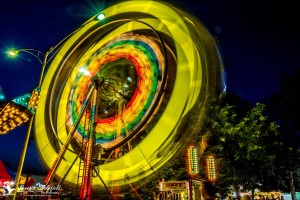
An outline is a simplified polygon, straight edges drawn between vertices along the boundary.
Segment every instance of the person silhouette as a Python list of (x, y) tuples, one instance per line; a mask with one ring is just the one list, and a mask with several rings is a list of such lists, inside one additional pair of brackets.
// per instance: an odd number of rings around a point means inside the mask
[(265, 197), (263, 195), (259, 194), (259, 200), (265, 200)]
[(275, 200), (274, 194), (271, 194), (271, 200)]

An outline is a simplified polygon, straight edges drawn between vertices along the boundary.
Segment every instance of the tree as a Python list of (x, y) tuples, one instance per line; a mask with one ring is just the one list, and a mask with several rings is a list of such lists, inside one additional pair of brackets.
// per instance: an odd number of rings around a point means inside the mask
[[(298, 174), (297, 171), (300, 167), (300, 161), (299, 159), (300, 155), (299, 151), (300, 147), (300, 103), (300, 69), (295, 69), (292, 73), (288, 74), (281, 74), (278, 90), (265, 100), (270, 116), (273, 120), (277, 121), (280, 126), (281, 138), (282, 145), (280, 153), (277, 162), (281, 170), (277, 173), (281, 173), (283, 177), (285, 175), (290, 178), (289, 179), (290, 190), (292, 194), (292, 199), (295, 200), (296, 199), (295, 190), (295, 176)], [(287, 174), (282, 174), (286, 172)]]
[(215, 185), (220, 188), (229, 188), (229, 186), (233, 186), (238, 195), (241, 186), (253, 190), (259, 187), (263, 183), (262, 174), (271, 175), (274, 173), (274, 164), (275, 156), (272, 150), (278, 143), (270, 142), (276, 140), (278, 133), (278, 127), (274, 122), (270, 122), (264, 113), (266, 105), (259, 103), (253, 108), (246, 112), (247, 103), (245, 106), (238, 106), (221, 103), (222, 107), (218, 108), (209, 133), (208, 147), (205, 154), (215, 154), (218, 163), (218, 178)]

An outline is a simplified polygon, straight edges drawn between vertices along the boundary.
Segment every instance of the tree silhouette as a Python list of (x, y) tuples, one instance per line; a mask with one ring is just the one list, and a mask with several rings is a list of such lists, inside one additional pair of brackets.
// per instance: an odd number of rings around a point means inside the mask
[(300, 104), (300, 69), (296, 69), (289, 74), (281, 74), (280, 79), (278, 90), (274, 93), (268, 98), (263, 101), (268, 105), (268, 110), (270, 117), (277, 122), (280, 126), (281, 137), (280, 140), (283, 144), (278, 155), (277, 163), (279, 168), (278, 173), (283, 175), (282, 177), (286, 176), (289, 177), (289, 182), (290, 190), (292, 194), (292, 199), (295, 200), (296, 199), (295, 190), (298, 185), (295, 185), (295, 181), (299, 180), (299, 176), (300, 160)]

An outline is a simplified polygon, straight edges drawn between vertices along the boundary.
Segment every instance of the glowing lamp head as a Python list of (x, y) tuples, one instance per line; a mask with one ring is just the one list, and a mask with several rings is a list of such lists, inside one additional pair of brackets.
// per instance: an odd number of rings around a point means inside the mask
[(97, 15), (96, 19), (100, 21), (104, 19), (105, 17), (106, 16), (102, 13), (98, 14), (100, 15)]
[(7, 52), (9, 56), (13, 57), (18, 56), (16, 55), (20, 52), (17, 50), (10, 50)]

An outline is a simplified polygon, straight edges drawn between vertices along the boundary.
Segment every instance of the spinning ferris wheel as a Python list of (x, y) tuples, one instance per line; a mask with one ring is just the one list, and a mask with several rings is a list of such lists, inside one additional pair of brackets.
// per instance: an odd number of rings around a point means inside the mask
[[(165, 3), (153, 1), (125, 1), (111, 6), (102, 11), (100, 15), (93, 17), (73, 32), (61, 45), (53, 58), (41, 85), (39, 104), (35, 113), (34, 134), (40, 158), (49, 172), (45, 181), (49, 185), (54, 179), (79, 191), (81, 198), (85, 199), (89, 197), (91, 190), (101, 188), (115, 194), (128, 190), (132, 186), (139, 184), (170, 160), (181, 148), (185, 146), (193, 135), (197, 134), (205, 117), (205, 110), (214, 96), (220, 92), (220, 75), (222, 68), (221, 60), (214, 40), (202, 24), (195, 18), (182, 10)], [(94, 20), (99, 16), (103, 17), (99, 20)]]

